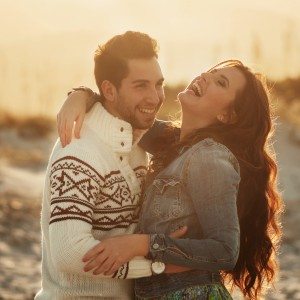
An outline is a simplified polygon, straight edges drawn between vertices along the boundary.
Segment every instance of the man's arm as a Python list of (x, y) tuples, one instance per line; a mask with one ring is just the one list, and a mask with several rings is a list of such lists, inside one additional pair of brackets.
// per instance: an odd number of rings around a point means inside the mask
[[(49, 172), (50, 204), (49, 234), (50, 250), (50, 256), (55, 268), (62, 272), (85, 275), (86, 276), (96, 276), (89, 272), (84, 272), (84, 264), (82, 260), (84, 255), (87, 251), (101, 242), (95, 239), (92, 234), (93, 222), (93, 213), (96, 201), (102, 184), (103, 179), (90, 162), (94, 159), (85, 152), (80, 158), (69, 155), (68, 147), (61, 150), (63, 154), (56, 158), (52, 164)], [(120, 268), (111, 276), (97, 275), (103, 277), (115, 277), (121, 279), (143, 277), (151, 275), (151, 262), (143, 257), (136, 257)], [(74, 145), (73, 150), (77, 148)]]

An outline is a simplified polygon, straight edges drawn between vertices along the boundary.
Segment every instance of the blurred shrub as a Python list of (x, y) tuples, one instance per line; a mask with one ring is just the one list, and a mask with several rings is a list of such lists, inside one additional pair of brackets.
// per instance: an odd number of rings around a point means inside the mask
[(11, 128), (17, 130), (19, 136), (26, 138), (42, 138), (47, 136), (55, 129), (55, 124), (54, 120), (49, 117), (42, 116), (22, 117), (17, 117), (7, 113), (0, 114), (0, 130)]

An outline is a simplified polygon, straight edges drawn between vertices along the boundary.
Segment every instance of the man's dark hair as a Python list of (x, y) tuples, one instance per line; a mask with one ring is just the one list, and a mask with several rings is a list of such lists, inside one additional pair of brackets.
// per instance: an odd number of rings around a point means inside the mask
[(120, 88), (121, 80), (127, 76), (129, 71), (127, 61), (129, 59), (149, 59), (153, 57), (157, 57), (158, 48), (156, 40), (155, 40), (145, 33), (130, 31), (128, 31), (123, 34), (115, 36), (108, 41), (103, 45), (99, 45), (95, 53), (94, 60), (95, 63), (94, 72), (96, 83), (101, 93), (101, 85), (104, 80), (107, 80), (114, 84), (116, 88)]

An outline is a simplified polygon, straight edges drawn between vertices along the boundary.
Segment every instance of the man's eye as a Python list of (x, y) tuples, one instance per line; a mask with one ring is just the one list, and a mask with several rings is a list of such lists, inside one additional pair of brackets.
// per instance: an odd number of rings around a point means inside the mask
[(140, 84), (135, 87), (139, 88), (145, 88), (146, 86), (146, 84)]

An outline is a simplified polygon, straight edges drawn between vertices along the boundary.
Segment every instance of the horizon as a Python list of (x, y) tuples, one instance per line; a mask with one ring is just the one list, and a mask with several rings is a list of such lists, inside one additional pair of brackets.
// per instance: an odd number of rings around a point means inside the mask
[(159, 60), (168, 85), (173, 86), (187, 82), (195, 76), (221, 61), (232, 58), (238, 59), (258, 71), (266, 74), (268, 78), (277, 81), (287, 77), (295, 77), (300, 75), (300, 60), (297, 55), (300, 51), (300, 20), (297, 13), (300, 9), (300, 1), (288, 0), (283, 3), (279, 0), (272, 1), (272, 5), (256, 0), (249, 2), (242, 2), (235, 0), (213, 0), (208, 3), (203, 3), (195, 0), (183, 2), (179, 0), (169, 1), (144, 1), (130, 0), (125, 2), (120, 0), (90, 0), (87, 5), (84, 0), (57, 0), (49, 1), (27, 0), (26, 2), (19, 0), (13, 2), (2, 0), (0, 4), (1, 10), (0, 72), (2, 80), (1, 85), (1, 107), (11, 112), (33, 114), (37, 113), (54, 115), (64, 99), (68, 90), (77, 85), (87, 85), (95, 89), (93, 74), (93, 53), (99, 43), (103, 43), (112, 36), (130, 29), (145, 32), (157, 39), (160, 47)]

